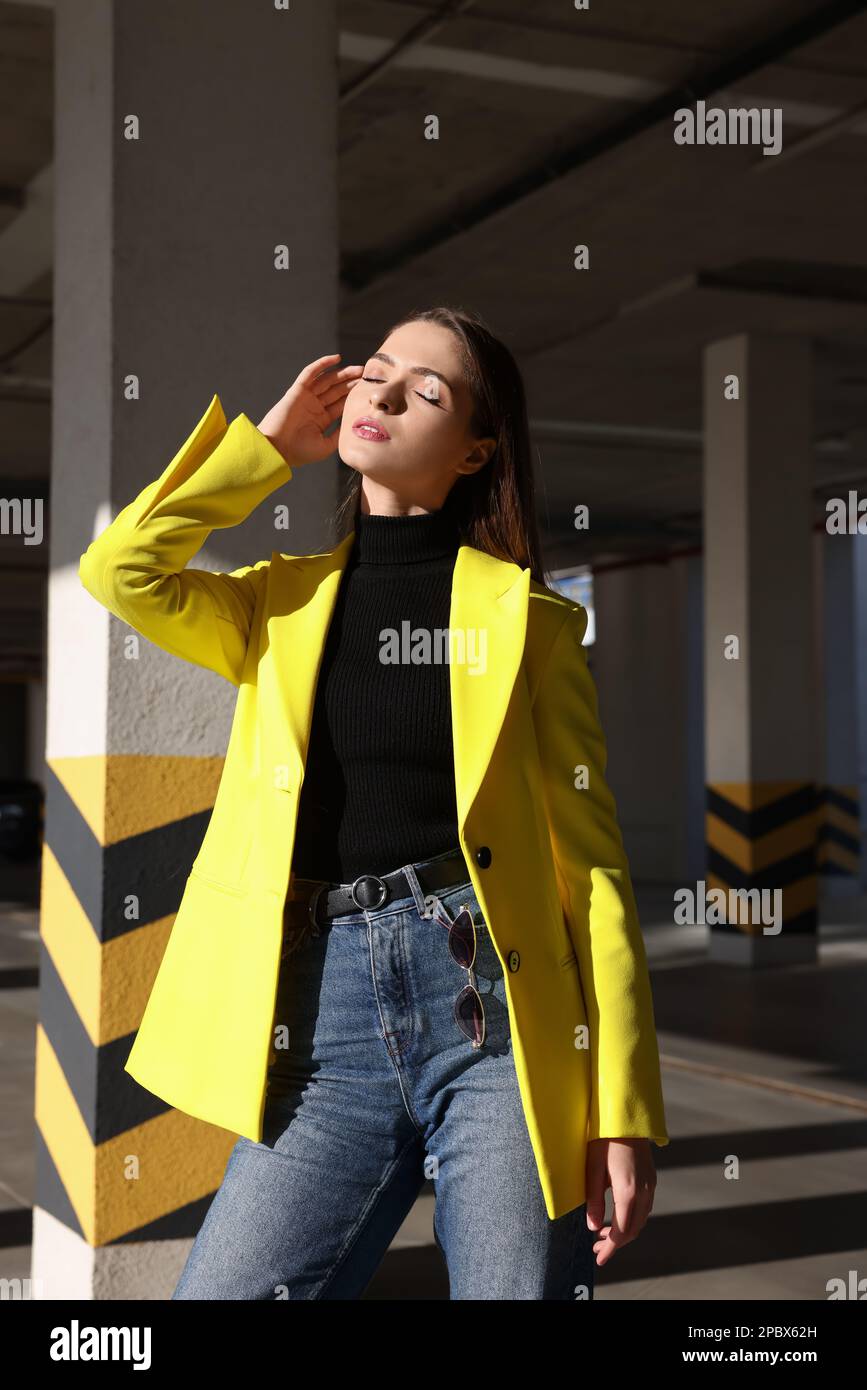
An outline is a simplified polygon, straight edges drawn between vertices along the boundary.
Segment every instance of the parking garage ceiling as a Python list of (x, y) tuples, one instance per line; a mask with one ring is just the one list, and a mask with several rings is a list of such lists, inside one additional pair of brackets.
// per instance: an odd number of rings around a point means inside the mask
[[(488, 0), (440, 4), (401, 0), (346, 0), (338, 5), (341, 351), (357, 361), (407, 308), (444, 301), (476, 308), (511, 345), (525, 373), (538, 463), (538, 503), (548, 566), (679, 549), (701, 543), (702, 346), (744, 331), (808, 335), (815, 348), (816, 517), (832, 491), (867, 484), (867, 5), (811, 0), (726, 0), (726, 5), (698, 6), (685, 0), (620, 0), (575, 11), (569, 0)], [(50, 443), (53, 9), (46, 3), (0, 4), (0, 51), (5, 97), (0, 113), (0, 407), (3, 424), (2, 488), (48, 476)], [(674, 111), (702, 98), (714, 106), (782, 108), (783, 152), (770, 158), (754, 145), (677, 146), (672, 135)], [(593, 539), (577, 555), (569, 518), (577, 501), (594, 508)], [(574, 270), (574, 247), (590, 247), (590, 271)], [(439, 119), (439, 140), (423, 139), (423, 122), (432, 113)], [(34, 546), (30, 566), (45, 565), (47, 548)], [(379, 172), (376, 199), (368, 195), (371, 170)]]

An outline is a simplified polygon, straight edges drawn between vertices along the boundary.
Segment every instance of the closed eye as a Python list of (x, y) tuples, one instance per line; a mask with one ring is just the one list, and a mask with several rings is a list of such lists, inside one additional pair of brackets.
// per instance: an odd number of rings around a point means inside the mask
[[(423, 399), (441, 408), (439, 401), (423, 392), (414, 392)], [(364, 376), (362, 380), (375, 383), (377, 382), (381, 382), (385, 379), (379, 378), (372, 378)]]

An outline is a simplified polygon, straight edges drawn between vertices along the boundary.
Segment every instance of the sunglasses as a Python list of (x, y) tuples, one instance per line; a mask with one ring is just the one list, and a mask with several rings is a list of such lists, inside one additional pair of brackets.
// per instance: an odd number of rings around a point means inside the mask
[(448, 945), (452, 957), (459, 966), (468, 972), (469, 982), (460, 992), (454, 1004), (454, 1017), (458, 1027), (474, 1048), (480, 1048), (484, 1043), (486, 1032), (485, 1014), (482, 999), (476, 986), (476, 979), (473, 967), (477, 950), (477, 933), (470, 908), (464, 904), (453, 919), (449, 918), (443, 905), (436, 898), (432, 917), (448, 930)]

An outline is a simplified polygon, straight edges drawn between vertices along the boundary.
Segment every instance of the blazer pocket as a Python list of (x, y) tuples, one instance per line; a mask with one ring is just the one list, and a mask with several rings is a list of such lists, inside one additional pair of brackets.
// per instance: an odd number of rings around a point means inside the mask
[(249, 824), (240, 826), (232, 833), (226, 833), (226, 825), (220, 820), (215, 818), (215, 810), (191, 869), (196, 876), (223, 891), (238, 896), (244, 896), (246, 891), (245, 877), (252, 846), (252, 830)]
[(202, 872), (194, 866), (190, 872), (191, 876), (200, 880), (205, 883), (210, 887), (223, 893), (238, 897), (246, 897), (246, 890), (240, 886), (229, 884), (213, 878)]

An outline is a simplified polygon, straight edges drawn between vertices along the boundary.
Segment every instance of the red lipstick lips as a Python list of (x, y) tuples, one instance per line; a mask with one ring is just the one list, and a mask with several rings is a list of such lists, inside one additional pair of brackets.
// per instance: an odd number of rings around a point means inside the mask
[(362, 417), (355, 421), (352, 427), (353, 433), (362, 438), (375, 442), (384, 442), (390, 439), (388, 432), (376, 421), (368, 417)]

